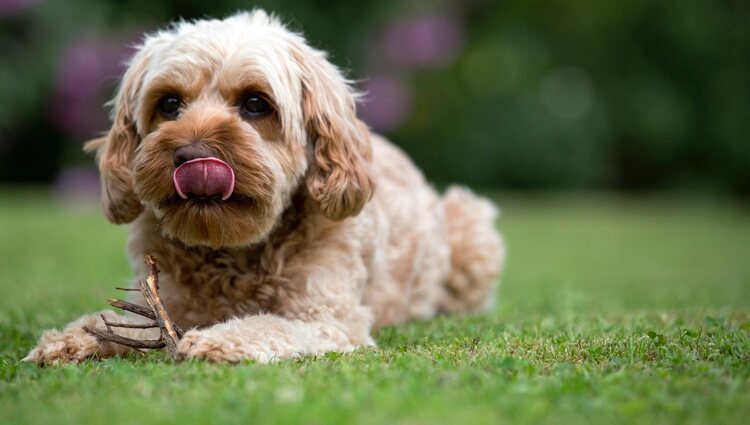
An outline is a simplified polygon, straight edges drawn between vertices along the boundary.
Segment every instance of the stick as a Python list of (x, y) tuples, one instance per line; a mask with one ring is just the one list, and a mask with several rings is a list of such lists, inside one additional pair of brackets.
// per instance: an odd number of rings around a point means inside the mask
[(111, 328), (109, 323), (107, 321), (104, 315), (105, 314), (100, 314), (100, 317), (103, 321), (104, 322), (108, 332), (112, 333), (113, 332)]
[(157, 266), (155, 257), (147, 255), (145, 261), (148, 271), (145, 285), (140, 279), (139, 284), (141, 292), (154, 313), (156, 317), (156, 321), (161, 329), (162, 333), (162, 338), (165, 342), (170, 353), (176, 355), (176, 347), (183, 334), (182, 330), (178, 328), (170, 318), (164, 306), (158, 293), (158, 275), (160, 271)]
[(141, 306), (136, 304), (121, 300), (117, 299), (108, 299), (107, 303), (112, 306), (126, 311), (129, 311), (138, 315), (148, 318), (152, 320), (156, 320), (156, 316), (153, 311), (146, 307)]
[(111, 327), (126, 328), (146, 329), (160, 327), (156, 322), (152, 322), (140, 324), (124, 323), (116, 323), (107, 321), (102, 315), (103, 320), (105, 325), (108, 329), (108, 331), (111, 331)]
[(163, 348), (167, 345), (160, 339), (154, 340), (138, 340), (125, 337), (107, 331), (103, 331), (95, 328), (84, 326), (84, 330), (97, 337), (97, 338), (133, 348), (144, 349), (158, 349)]
[[(101, 314), (102, 321), (106, 327), (106, 331), (86, 326), (83, 329), (100, 340), (107, 341), (137, 349), (155, 349), (166, 348), (172, 357), (176, 359), (176, 350), (177, 344), (183, 335), (183, 331), (171, 320), (158, 293), (158, 277), (159, 271), (155, 257), (147, 255), (145, 259), (147, 274), (145, 281), (139, 280), (138, 289), (116, 288), (120, 290), (139, 291), (149, 306), (147, 307), (117, 299), (108, 299), (107, 303), (112, 306), (135, 314), (150, 319), (150, 322), (137, 324), (110, 322)], [(138, 340), (117, 335), (111, 328), (131, 328), (136, 329), (159, 328), (161, 332), (160, 338), (156, 340)]]

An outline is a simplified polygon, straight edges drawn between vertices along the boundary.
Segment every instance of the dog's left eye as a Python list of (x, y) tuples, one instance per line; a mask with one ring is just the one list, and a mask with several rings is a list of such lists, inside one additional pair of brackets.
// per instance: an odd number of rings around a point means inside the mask
[(259, 117), (268, 113), (272, 109), (269, 103), (260, 93), (250, 93), (244, 97), (240, 105), (240, 110), (243, 115), (254, 117)]

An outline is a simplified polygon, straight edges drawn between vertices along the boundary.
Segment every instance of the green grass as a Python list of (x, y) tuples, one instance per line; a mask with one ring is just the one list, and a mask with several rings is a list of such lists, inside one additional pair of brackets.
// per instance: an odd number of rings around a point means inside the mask
[(491, 315), (467, 318), (447, 317), (385, 329), (376, 336), (380, 348), (290, 361), (268, 366), (249, 363), (235, 366), (194, 363), (173, 364), (160, 353), (70, 366), (39, 368), (19, 362), (45, 328), (60, 326), (79, 315), (101, 308), (106, 297), (117, 295), (112, 288), (130, 278), (124, 252), (125, 228), (107, 225), (95, 210), (67, 211), (43, 193), (5, 190), (0, 196), (0, 423), (16, 424), (157, 423), (314, 423), (467, 423), (743, 423), (750, 415), (750, 208), (730, 201), (669, 196), (621, 197), (602, 195), (508, 195), (499, 197), (505, 211), (500, 225), (509, 246), (509, 263), (499, 291), (497, 311)]

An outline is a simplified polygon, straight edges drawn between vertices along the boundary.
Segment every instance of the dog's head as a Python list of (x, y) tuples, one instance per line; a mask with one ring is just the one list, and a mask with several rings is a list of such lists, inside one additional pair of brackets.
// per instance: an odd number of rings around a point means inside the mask
[(102, 182), (103, 212), (114, 223), (132, 222), (147, 207), (159, 218), (162, 233), (190, 245), (204, 245), (216, 248), (253, 244), (265, 240), (296, 193), (309, 199), (314, 211), (336, 221), (358, 213), (370, 197), (375, 186), (370, 165), (371, 152), (368, 128), (356, 118), (355, 95), (340, 71), (327, 60), (325, 54), (308, 46), (300, 35), (288, 31), (277, 20), (260, 11), (237, 14), (224, 20), (209, 20), (175, 24), (171, 29), (148, 36), (131, 61), (113, 102), (113, 125), (106, 136), (88, 143), (87, 149), (96, 150)]

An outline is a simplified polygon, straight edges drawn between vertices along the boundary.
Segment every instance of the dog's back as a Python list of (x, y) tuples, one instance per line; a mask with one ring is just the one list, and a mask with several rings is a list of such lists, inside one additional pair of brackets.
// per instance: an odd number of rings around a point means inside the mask
[(496, 209), (489, 201), (477, 196), (467, 189), (452, 186), (442, 198), (425, 180), (421, 173), (403, 152), (379, 136), (372, 136), (373, 160), (377, 178), (377, 188), (373, 200), (363, 213), (372, 217), (376, 222), (380, 256), (372, 261), (370, 283), (364, 302), (374, 310), (376, 327), (416, 318), (427, 318), (442, 312), (472, 312), (492, 305), (498, 275), (504, 259), (504, 247), (495, 226)]

